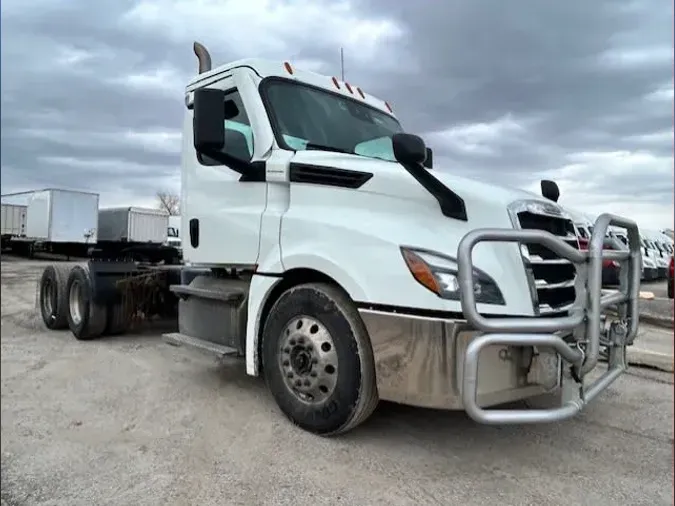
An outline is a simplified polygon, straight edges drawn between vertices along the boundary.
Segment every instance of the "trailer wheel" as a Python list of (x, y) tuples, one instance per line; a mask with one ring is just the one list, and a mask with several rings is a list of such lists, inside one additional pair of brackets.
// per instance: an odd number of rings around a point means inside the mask
[(39, 289), (39, 305), (42, 319), (47, 328), (51, 330), (57, 330), (66, 329), (68, 325), (67, 313), (68, 313), (67, 283), (70, 266), (64, 265), (49, 265), (44, 270), (40, 280)]
[(107, 320), (107, 316), (106, 308), (97, 304), (93, 301), (93, 292), (88, 270), (80, 266), (75, 266), (68, 277), (67, 289), (68, 297), (68, 326), (78, 340), (86, 340), (93, 339), (100, 336), (103, 332), (106, 326)]
[(373, 412), (378, 402), (372, 350), (366, 328), (350, 298), (339, 289), (328, 284), (312, 283), (293, 287), (281, 295), (272, 308), (264, 325), (262, 351), (263, 367), (267, 384), (281, 410), (290, 420), (307, 431), (326, 436), (347, 432), (366, 420)]

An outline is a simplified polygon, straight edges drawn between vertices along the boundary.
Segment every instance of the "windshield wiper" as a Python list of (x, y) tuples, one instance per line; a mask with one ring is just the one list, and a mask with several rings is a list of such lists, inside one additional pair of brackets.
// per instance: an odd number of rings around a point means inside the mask
[(306, 150), (319, 150), (326, 151), (343, 153), (350, 154), (357, 154), (352, 151), (332, 146), (322, 145), (321, 144), (308, 142), (305, 147)]

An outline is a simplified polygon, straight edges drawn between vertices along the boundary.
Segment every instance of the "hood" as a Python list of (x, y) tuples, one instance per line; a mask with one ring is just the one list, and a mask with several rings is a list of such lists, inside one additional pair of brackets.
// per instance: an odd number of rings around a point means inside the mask
[[(315, 151), (298, 151), (293, 156), (291, 164), (303, 164), (365, 173), (373, 175), (357, 188), (345, 189), (334, 189), (325, 184), (307, 191), (306, 185), (298, 185), (292, 188), (290, 196), (291, 209), (296, 206), (304, 212), (305, 207), (317, 206), (317, 198), (326, 206), (335, 205), (343, 209), (341, 219), (334, 222), (327, 218), (326, 228), (332, 226), (336, 233), (348, 235), (353, 243), (373, 251), (380, 251), (384, 259), (393, 251), (398, 263), (400, 255), (398, 249), (401, 245), (453, 258), (457, 258), (457, 247), (464, 236), (473, 230), (484, 228), (513, 229), (509, 205), (521, 200), (535, 201), (562, 210), (560, 206), (543, 197), (525, 191), (470, 179), (447, 172), (432, 170), (432, 175), (465, 201), (467, 221), (444, 217), (438, 204), (422, 185), (398, 163), (346, 154)], [(488, 275), (502, 288), (507, 304), (498, 311), (502, 314), (532, 314), (532, 304), (529, 285), (520, 248), (513, 242), (486, 242), (476, 246), (472, 255), (473, 265)], [(299, 215), (293, 219), (299, 222), (306, 218)]]
[[(533, 200), (548, 204), (553, 204), (562, 210), (562, 207), (556, 203), (541, 196), (524, 190), (501, 185), (497, 185), (460, 176), (455, 175), (449, 172), (442, 172), (434, 170), (433, 175), (451, 189), (460, 187), (467, 196), (484, 199), (488, 198), (492, 202), (507, 206), (515, 201), (522, 200)], [(463, 195), (456, 191), (461, 196)]]
[[(374, 177), (363, 186), (361, 191), (384, 194), (405, 199), (429, 199), (429, 194), (399, 163), (354, 155), (341, 153), (330, 153), (318, 151), (298, 151), (293, 159), (293, 163), (299, 163), (326, 166), (349, 170), (371, 173)], [(451, 172), (433, 169), (432, 174), (446, 186), (453, 191), (465, 201), (468, 207), (471, 202), (479, 202), (504, 209), (513, 202), (519, 200), (532, 200), (555, 205), (562, 210), (562, 207), (540, 195), (523, 190), (476, 180), (456, 175)]]

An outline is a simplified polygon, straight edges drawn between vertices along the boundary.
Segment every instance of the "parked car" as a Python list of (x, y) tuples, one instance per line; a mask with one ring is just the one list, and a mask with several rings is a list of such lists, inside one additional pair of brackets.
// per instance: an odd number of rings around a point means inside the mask
[(656, 275), (654, 279), (665, 279), (669, 261), (667, 258), (663, 258), (660, 252), (650, 237), (641, 233), (641, 244), (643, 247), (643, 256), (647, 257), (654, 262), (656, 269)]
[(675, 256), (671, 256), (669, 265), (667, 283), (667, 293), (669, 298), (672, 299), (674, 298), (674, 280), (675, 260)]
[[(620, 263), (614, 260), (603, 259), (602, 286), (609, 286), (618, 285), (620, 280), (619, 274), (620, 272)], [(592, 232), (592, 228), (582, 222), (578, 222), (574, 224), (580, 250), (587, 250)], [(607, 234), (604, 239), (603, 244), (603, 249), (616, 250), (628, 249), (625, 244), (611, 234)]]
[(653, 259), (646, 255), (645, 251), (643, 248), (642, 259), (642, 273), (641, 280), (646, 281), (651, 281), (657, 279), (658, 274), (656, 264)]
[[(620, 269), (621, 265), (618, 261), (605, 259), (603, 260), (602, 281), (602, 286), (607, 286), (618, 285), (620, 281)], [(621, 250), (626, 249), (625, 245), (619, 240), (609, 235), (604, 237), (603, 249), (608, 250)]]

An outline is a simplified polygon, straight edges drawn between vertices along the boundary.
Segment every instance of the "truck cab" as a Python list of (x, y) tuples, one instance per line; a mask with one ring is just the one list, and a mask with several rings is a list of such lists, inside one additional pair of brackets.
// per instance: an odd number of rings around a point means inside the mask
[[(632, 221), (605, 213), (596, 220), (587, 251), (580, 250), (571, 217), (556, 203), (558, 190), (548, 183), (545, 196), (476, 181), (431, 168), (432, 152), (420, 137), (406, 132), (388, 103), (350, 83), (296, 68), (292, 63), (248, 59), (213, 68), (208, 50), (195, 42), (200, 73), (186, 86), (181, 169), (181, 232), (184, 266), (170, 290), (178, 299), (178, 331), (164, 336), (169, 343), (245, 358), (248, 375), (263, 375), (281, 411), (298, 426), (323, 436), (347, 432), (367, 419), (380, 399), (423, 407), (464, 410), (477, 422), (492, 424), (533, 423), (562, 420), (574, 415), (626, 370), (625, 349), (637, 334), (640, 257), (637, 227)], [(620, 291), (604, 297), (601, 291), (603, 254), (623, 264)], [(611, 224), (627, 228), (629, 249), (603, 253), (603, 237)], [(592, 384), (584, 379), (597, 365), (601, 347), (607, 350), (610, 368)], [(486, 409), (522, 399), (538, 409)], [(604, 308), (619, 305), (619, 318), (611, 323), (605, 320)]]
[[(201, 73), (186, 87), (182, 174), (183, 254), (192, 267), (212, 270), (175, 289), (180, 296), (179, 319), (183, 339), (206, 339), (244, 354), (249, 375), (264, 374), (283, 412), (310, 430), (341, 431), (370, 409), (366, 396), (436, 408), (467, 409), (478, 420), (490, 419), (483, 407), (542, 394), (560, 387), (563, 360), (556, 351), (562, 342), (512, 334), (521, 321), (534, 331), (567, 332), (580, 323), (575, 314), (575, 261), (581, 259), (572, 221), (560, 207), (544, 197), (462, 178), (448, 172), (428, 171), (429, 150), (419, 137), (405, 133), (390, 104), (349, 83), (298, 69), (290, 63), (246, 59), (212, 70), (208, 51), (196, 45)], [(336, 397), (353, 403), (357, 414), (340, 411), (347, 408), (339, 401), (332, 422), (298, 416), (307, 406), (329, 406)], [(214, 331), (206, 329), (215, 294), (230, 294), (239, 310), (221, 309), (220, 319), (237, 331), (228, 333), (214, 320)], [(312, 361), (326, 366), (314, 376), (303, 375), (300, 365)], [(477, 230), (504, 230), (503, 240), (475, 235)], [(628, 221), (600, 219), (600, 246), (610, 220), (632, 228)], [(507, 413), (502, 420), (530, 419), (534, 414)], [(518, 230), (534, 241), (529, 245), (519, 244)], [(350, 382), (355, 390), (339, 391), (341, 381)], [(597, 361), (590, 349), (585, 368)], [(481, 369), (471, 357), (481, 351)]]

